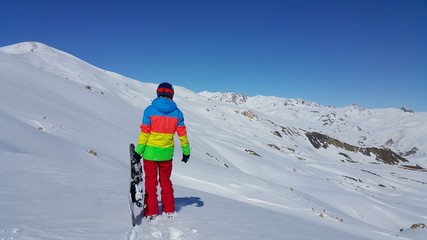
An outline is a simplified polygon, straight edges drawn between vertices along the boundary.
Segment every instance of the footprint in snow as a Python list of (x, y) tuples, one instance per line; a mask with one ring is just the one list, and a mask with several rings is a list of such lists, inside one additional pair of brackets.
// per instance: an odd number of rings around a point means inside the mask
[(178, 229), (171, 227), (169, 227), (169, 235), (171, 240), (176, 240), (180, 239), (180, 238), (183, 233), (183, 232)]
[(162, 239), (163, 237), (163, 236), (162, 232), (158, 230), (155, 230), (151, 232), (152, 236), (155, 238)]

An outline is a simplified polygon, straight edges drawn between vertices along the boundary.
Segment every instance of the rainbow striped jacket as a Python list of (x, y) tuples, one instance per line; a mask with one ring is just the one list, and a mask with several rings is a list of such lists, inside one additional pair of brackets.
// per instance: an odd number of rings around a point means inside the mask
[(190, 154), (190, 148), (184, 121), (183, 113), (178, 108), (175, 102), (167, 98), (159, 97), (153, 100), (152, 104), (145, 109), (140, 127), (140, 133), (137, 146), (135, 150), (138, 154), (142, 155), (143, 159), (155, 161), (166, 161), (172, 159), (174, 151), (174, 136), (177, 132), (180, 141), (183, 154), (188, 155)]

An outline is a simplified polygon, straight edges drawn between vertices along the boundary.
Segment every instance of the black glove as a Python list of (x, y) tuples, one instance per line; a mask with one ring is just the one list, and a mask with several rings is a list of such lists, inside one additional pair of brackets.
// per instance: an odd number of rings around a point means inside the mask
[(187, 155), (183, 154), (183, 157), (181, 161), (185, 163), (187, 163), (190, 157), (190, 155)]
[(142, 158), (141, 155), (134, 151), (133, 153), (133, 157), (132, 155), (134, 161), (139, 162), (140, 162), (141, 158)]

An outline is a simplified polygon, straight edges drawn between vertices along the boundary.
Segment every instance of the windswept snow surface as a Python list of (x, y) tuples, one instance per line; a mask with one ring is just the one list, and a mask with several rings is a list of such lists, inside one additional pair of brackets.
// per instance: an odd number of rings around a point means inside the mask
[[(137, 226), (132, 229), (128, 207), (128, 144), (137, 140), (143, 110), (155, 97), (156, 84), (144, 83), (95, 67), (68, 54), (37, 42), (26, 42), (0, 48), (0, 239), (22, 240), (27, 239), (370, 239), (427, 239), (427, 230), (423, 228), (409, 229), (414, 224), (427, 222), (427, 172), (404, 169), (403, 164), (427, 168), (427, 113), (410, 113), (395, 109), (363, 109), (354, 105), (344, 108), (326, 107), (303, 100), (259, 96), (249, 97), (205, 92), (199, 94), (175, 85), (175, 100), (184, 113), (192, 152), (190, 160), (186, 165), (180, 161), (181, 149), (176, 147), (172, 180), (175, 188), (176, 214), (174, 218), (158, 217), (154, 222), (148, 222), (139, 214)], [(315, 149), (304, 134), (308, 131), (318, 131), (357, 146), (386, 146), (405, 157), (410, 162), (389, 165), (376, 161), (375, 157), (341, 150), (335, 147)]]

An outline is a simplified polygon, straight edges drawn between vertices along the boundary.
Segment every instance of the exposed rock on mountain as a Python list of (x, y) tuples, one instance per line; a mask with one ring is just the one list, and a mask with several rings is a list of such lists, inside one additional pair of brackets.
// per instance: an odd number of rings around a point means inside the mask
[(395, 165), (400, 163), (398, 162), (408, 162), (408, 160), (397, 154), (391, 150), (386, 148), (381, 148), (373, 147), (363, 148), (359, 147), (343, 142), (339, 140), (317, 132), (306, 132), (306, 136), (311, 143), (316, 149), (323, 148), (327, 148), (331, 146), (336, 146), (334, 147), (340, 148), (347, 151), (355, 152), (359, 152), (367, 156), (375, 156), (375, 160), (385, 163)]

